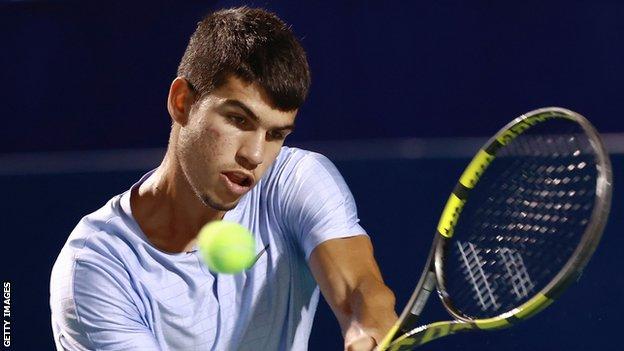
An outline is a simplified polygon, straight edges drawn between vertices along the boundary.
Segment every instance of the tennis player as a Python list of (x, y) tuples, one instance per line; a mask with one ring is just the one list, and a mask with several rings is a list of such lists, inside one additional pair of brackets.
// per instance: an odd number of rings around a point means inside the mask
[[(338, 319), (346, 350), (371, 350), (395, 321), (394, 296), (383, 282), (370, 241), (357, 216), (354, 200), (341, 175), (330, 161), (318, 153), (283, 146), (285, 137), (294, 130), (297, 112), (308, 92), (310, 77), (305, 52), (285, 22), (265, 10), (242, 7), (214, 12), (201, 21), (191, 38), (169, 90), (167, 108), (173, 122), (167, 150), (160, 166), (146, 174), (125, 192), (112, 198), (101, 208), (81, 219), (62, 249), (52, 271), (50, 289), (51, 322), (57, 350), (306, 350), (320, 290)], [(196, 234), (205, 223), (221, 219), (240, 223), (252, 231), (259, 248), (266, 248), (252, 268), (232, 276), (209, 271), (197, 251)]]

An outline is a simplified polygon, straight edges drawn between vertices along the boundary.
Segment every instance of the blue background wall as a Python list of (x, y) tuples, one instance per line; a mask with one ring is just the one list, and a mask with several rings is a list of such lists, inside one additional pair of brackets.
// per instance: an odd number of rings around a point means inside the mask
[[(623, 131), (624, 120), (618, 113), (624, 106), (621, 90), (624, 79), (624, 3), (615, 1), (526, 1), (516, 4), (505, 1), (283, 1), (245, 2), (269, 7), (289, 22), (307, 50), (313, 73), (313, 85), (308, 103), (300, 113), (299, 127), (291, 140), (429, 136), (486, 135), (512, 117), (541, 106), (562, 105), (589, 116), (601, 131)], [(191, 32), (207, 9), (242, 4), (234, 1), (74, 1), (19, 1), (0, 7), (1, 71), (4, 124), (0, 132), (0, 150), (6, 151), (117, 147), (162, 146), (167, 140), (169, 120), (165, 107), (165, 96)]]
[[(489, 135), (514, 116), (547, 104), (565, 106), (587, 115), (602, 132), (624, 132), (622, 85), (624, 81), (624, 3), (604, 1), (582, 2), (561, 1), (510, 3), (486, 1), (461, 2), (337, 1), (321, 3), (310, 1), (244, 2), (272, 9), (292, 25), (308, 52), (313, 74), (313, 85), (309, 100), (299, 115), (298, 128), (289, 143), (319, 140), (387, 139), (403, 137), (452, 137)], [(164, 101), (178, 62), (195, 24), (208, 9), (243, 4), (232, 1), (137, 2), (119, 1), (26, 1), (0, 3), (0, 91), (3, 121), (0, 131), (0, 156), (17, 153), (17, 158), (0, 158), (0, 182), (4, 201), (0, 202), (3, 259), (1, 278), (13, 281), (14, 350), (44, 350), (52, 348), (47, 291), (51, 266), (67, 235), (81, 216), (101, 206), (109, 197), (126, 189), (143, 171), (51, 174), (42, 168), (38, 174), (10, 174), (22, 152), (162, 147), (166, 142), (170, 124)], [(395, 290), (399, 309), (405, 303), (419, 275), (441, 207), (467, 158), (403, 159), (396, 157), (372, 160), (335, 160), (355, 195), (363, 224), (373, 236), (377, 257), (389, 286)], [(430, 350), (556, 349), (560, 350), (617, 349), (617, 316), (624, 308), (624, 278), (617, 268), (622, 254), (622, 173), (624, 156), (613, 155), (616, 189), (611, 219), (603, 240), (583, 279), (542, 315), (507, 331), (461, 335), (431, 344)], [(341, 339), (337, 324), (325, 304), (320, 307), (309, 349), (341, 349)], [(425, 318), (438, 319), (445, 315), (439, 307), (429, 310)]]

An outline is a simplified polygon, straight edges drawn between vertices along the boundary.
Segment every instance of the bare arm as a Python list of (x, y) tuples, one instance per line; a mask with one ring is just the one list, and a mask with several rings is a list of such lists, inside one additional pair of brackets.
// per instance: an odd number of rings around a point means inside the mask
[(395, 300), (394, 295), (384, 283), (378, 266), (374, 258), (372, 245), (368, 237), (362, 235), (346, 238), (329, 240), (316, 247), (310, 257), (309, 263), (311, 270), (332, 310), (336, 316), (340, 325), (345, 342), (345, 350), (372, 350), (398, 318), (394, 310)]

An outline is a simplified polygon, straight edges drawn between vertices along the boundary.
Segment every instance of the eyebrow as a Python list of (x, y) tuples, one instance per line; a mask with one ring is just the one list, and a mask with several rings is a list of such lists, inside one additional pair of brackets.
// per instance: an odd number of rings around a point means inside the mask
[[(261, 122), (260, 121), (259, 117), (246, 105), (242, 102), (238, 100), (234, 99), (227, 99), (222, 105), (237, 107), (244, 111), (246, 115), (257, 123)], [(288, 124), (288, 125), (277, 127), (272, 129), (279, 130), (294, 130), (296, 124)]]

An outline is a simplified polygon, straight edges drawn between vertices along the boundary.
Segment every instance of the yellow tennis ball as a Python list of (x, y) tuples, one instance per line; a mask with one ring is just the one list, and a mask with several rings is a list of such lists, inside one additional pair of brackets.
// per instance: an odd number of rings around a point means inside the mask
[(223, 221), (215, 221), (207, 224), (199, 231), (198, 238), (198, 247), (201, 254), (210, 270), (221, 273), (236, 274), (250, 267), (254, 260), (255, 256), (255, 240), (249, 231), (244, 227), (238, 223)]

